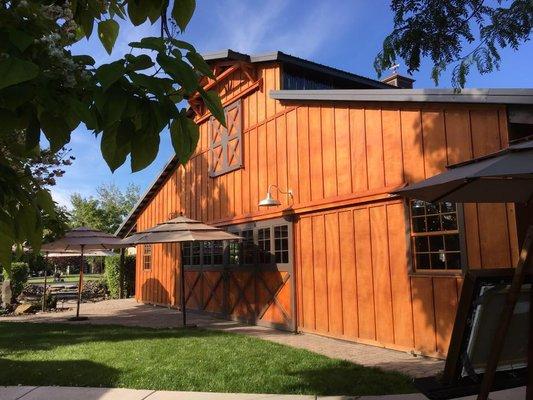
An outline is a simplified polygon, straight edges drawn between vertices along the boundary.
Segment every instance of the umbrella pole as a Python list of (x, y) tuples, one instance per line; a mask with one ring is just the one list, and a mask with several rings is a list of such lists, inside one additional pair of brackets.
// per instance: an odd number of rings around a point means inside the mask
[(84, 318), (80, 318), (79, 315), (82, 291), (83, 277), (83, 265), (84, 249), (84, 245), (81, 245), (80, 267), (79, 275), (78, 290), (77, 306), (76, 313), (76, 317), (71, 320), (77, 320), (86, 319)]
[(180, 287), (181, 307), (182, 317), (183, 327), (186, 327), (186, 314), (185, 293), (185, 279), (184, 268), (183, 259), (182, 246), (180, 243), (180, 255), (181, 253), (180, 262)]
[(46, 301), (47, 281), (47, 276), (48, 256), (48, 252), (45, 252), (45, 256), (44, 275), (44, 286), (42, 302), (42, 311), (44, 312), (46, 309)]

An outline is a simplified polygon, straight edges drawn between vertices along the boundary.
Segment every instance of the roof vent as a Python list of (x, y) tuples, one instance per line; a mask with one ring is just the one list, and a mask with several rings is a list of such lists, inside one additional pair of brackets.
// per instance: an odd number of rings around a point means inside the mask
[(398, 74), (400, 73), (394, 72), (393, 74), (381, 80), (381, 82), (398, 87), (398, 88), (407, 89), (411, 89), (413, 88), (413, 84), (415, 81), (414, 79)]

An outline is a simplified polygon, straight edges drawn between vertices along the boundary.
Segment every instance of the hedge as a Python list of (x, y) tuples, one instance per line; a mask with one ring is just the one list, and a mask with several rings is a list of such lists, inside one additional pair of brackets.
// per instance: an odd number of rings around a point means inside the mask
[[(105, 270), (104, 272), (109, 292), (111, 298), (118, 298), (119, 296), (120, 259), (120, 255), (106, 257), (105, 262)], [(133, 291), (135, 278), (135, 256), (128, 255), (125, 256), (124, 277), (124, 286), (123, 284), (124, 291), (123, 295), (127, 297), (133, 295)]]

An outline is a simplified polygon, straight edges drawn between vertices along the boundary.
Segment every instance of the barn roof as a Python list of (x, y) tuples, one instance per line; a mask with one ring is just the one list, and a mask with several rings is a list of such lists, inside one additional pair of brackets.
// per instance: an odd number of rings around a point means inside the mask
[(379, 89), (384, 88), (394, 88), (395, 86), (376, 80), (335, 68), (297, 57), (278, 51), (254, 55), (250, 55), (234, 51), (230, 49), (223, 50), (211, 53), (203, 54), (204, 59), (208, 62), (225, 61), (243, 61), (253, 63), (278, 62), (298, 68), (300, 70), (306, 70), (321, 74), (340, 81), (347, 82), (351, 82), (359, 87), (368, 88), (375, 88)]

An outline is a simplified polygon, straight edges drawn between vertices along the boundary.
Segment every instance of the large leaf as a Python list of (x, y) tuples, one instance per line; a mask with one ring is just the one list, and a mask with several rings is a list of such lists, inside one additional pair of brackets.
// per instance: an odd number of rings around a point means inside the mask
[(199, 92), (206, 106), (210, 111), (215, 118), (225, 127), (226, 125), (224, 110), (219, 96), (216, 91), (209, 91), (207, 92), (201, 88), (199, 88)]
[(119, 24), (115, 21), (111, 19), (107, 20), (101, 21), (98, 24), (98, 35), (101, 42), (109, 55), (111, 53), (119, 33)]
[(164, 52), (165, 48), (165, 44), (163, 39), (160, 37), (145, 37), (139, 42), (133, 42), (129, 43), (129, 46), (134, 48), (138, 48), (158, 51), (159, 52)]
[(31, 62), (14, 57), (0, 59), (0, 89), (36, 78), (39, 74), (39, 70), (38, 66)]
[(173, 81), (167, 78), (157, 78), (153, 76), (131, 72), (128, 75), (133, 83), (138, 86), (142, 87), (155, 94), (161, 97), (166, 92), (171, 90)]
[(128, 14), (132, 23), (136, 26), (140, 25), (145, 22), (149, 15), (152, 7), (151, 1), (145, 0), (128, 0)]
[(10, 42), (14, 44), (22, 53), (34, 42), (34, 38), (26, 32), (14, 29), (9, 31), (9, 38)]
[(51, 151), (56, 152), (62, 148), (65, 144), (69, 142), (70, 138), (71, 131), (66, 121), (60, 116), (45, 112), (41, 114), (39, 118), (41, 127), (46, 137), (50, 143), (50, 147)]
[(191, 66), (182, 60), (177, 58), (173, 58), (161, 53), (157, 54), (157, 61), (167, 74), (171, 76), (176, 81), (189, 93), (193, 93), (199, 86), (197, 77)]
[(213, 72), (211, 68), (203, 58), (200, 54), (194, 51), (189, 51), (186, 56), (187, 58), (196, 69), (204, 75), (205, 75), (211, 78), (215, 78)]
[(123, 165), (130, 150), (130, 143), (129, 138), (133, 131), (133, 127), (130, 121), (125, 121), (116, 128), (104, 129), (101, 144), (101, 148), (102, 154), (111, 171), (113, 172), (122, 165)]
[(196, 0), (174, 0), (174, 6), (172, 12), (172, 16), (183, 33), (186, 28), (194, 13), (196, 5)]
[(143, 169), (151, 163), (152, 163), (157, 155), (159, 148), (160, 139), (159, 135), (144, 131), (136, 131), (134, 140), (131, 141), (131, 167), (132, 173)]
[(125, 58), (128, 63), (126, 69), (130, 71), (134, 71), (143, 70), (154, 66), (154, 62), (152, 60), (148, 55), (144, 54), (138, 55), (140, 56), (136, 56), (129, 54), (125, 54)]
[(75, 98), (71, 97), (69, 100), (70, 107), (80, 120), (84, 122), (89, 129), (96, 129), (97, 125), (97, 120), (95, 114), (91, 110), (89, 105)]
[(55, 214), (55, 207), (54, 202), (51, 195), (49, 191), (45, 189), (42, 189), (37, 192), (35, 199), (37, 205), (48, 214), (51, 215)]
[(195, 151), (199, 138), (199, 128), (193, 120), (187, 117), (184, 113), (180, 113), (178, 117), (174, 119), (170, 127), (170, 132), (172, 144), (179, 161), (182, 165), (186, 163)]
[(105, 128), (110, 126), (114, 124), (120, 120), (125, 109), (129, 98), (128, 93), (123, 90), (117, 85), (116, 85), (111, 88), (105, 93), (106, 99), (105, 104), (103, 108), (103, 112), (101, 114), (103, 118), (103, 123), (102, 127)]
[(96, 71), (96, 76), (100, 83), (104, 91), (106, 90), (114, 83), (123, 76), (126, 71), (124, 65), (123, 61), (119, 60), (108, 64), (104, 64), (99, 67)]

